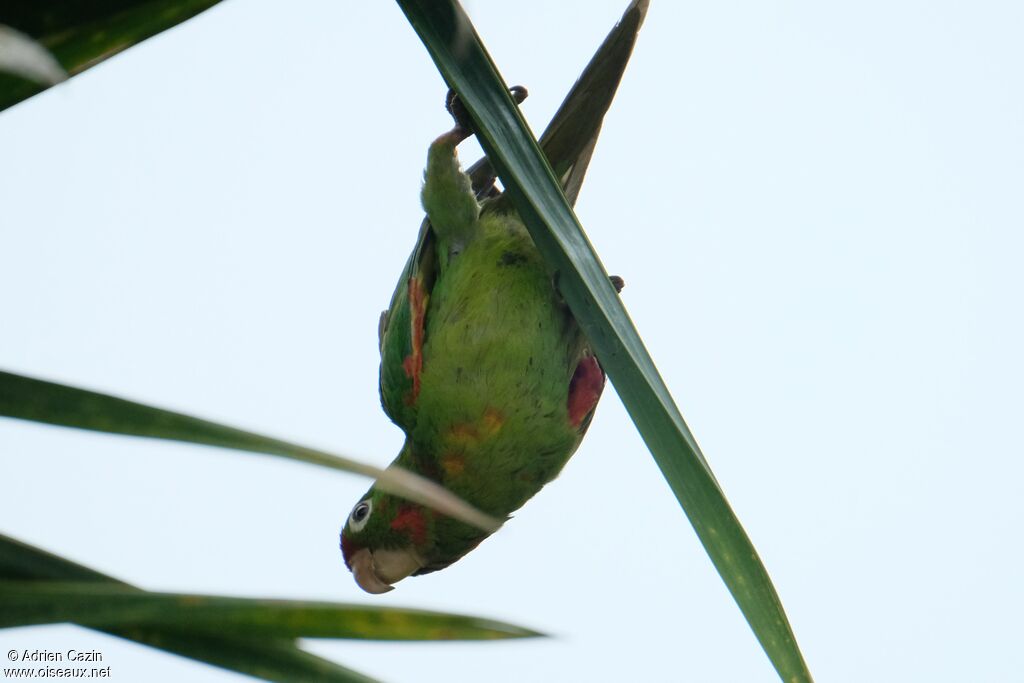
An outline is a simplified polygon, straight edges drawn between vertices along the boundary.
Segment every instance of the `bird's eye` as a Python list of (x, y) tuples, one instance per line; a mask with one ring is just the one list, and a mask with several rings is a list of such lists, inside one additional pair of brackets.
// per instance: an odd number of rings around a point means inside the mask
[(349, 522), (349, 526), (352, 531), (359, 532), (366, 524), (372, 511), (372, 501), (368, 499), (357, 504), (350, 515)]

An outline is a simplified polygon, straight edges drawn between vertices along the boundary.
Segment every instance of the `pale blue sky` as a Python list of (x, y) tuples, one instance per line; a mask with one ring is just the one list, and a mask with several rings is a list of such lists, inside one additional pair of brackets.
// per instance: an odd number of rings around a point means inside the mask
[[(624, 301), (774, 580), (818, 681), (1007, 681), (1024, 669), (1021, 641), (1022, 413), (1024, 102), (1020, 81), (1024, 6), (1012, 2), (684, 3), (654, 0), (576, 208), (607, 268), (627, 279)], [(402, 440), (378, 404), (376, 327), (419, 226), (418, 190), (427, 143), (448, 126), (442, 81), (395, 4), (229, 0), (194, 20), (0, 115), (0, 367), (127, 396), (385, 464)], [(337, 551), (337, 528), (368, 482), (354, 477), (273, 459), (0, 421), (0, 530), (151, 589), (320, 599), (435, 608), (501, 618), (552, 633), (551, 640), (490, 644), (314, 643), (313, 650), (387, 681), (772, 681), (772, 671), (613, 392), (608, 391), (585, 443), (561, 476), (480, 549), (444, 572), (404, 581), (388, 596), (367, 596), (356, 588)], [(506, 79), (531, 89), (523, 111), (540, 131), (626, 2), (470, 3), (467, 8)], [(223, 682), (240, 677), (69, 626), (0, 631), (0, 648), (99, 649), (117, 680)]]

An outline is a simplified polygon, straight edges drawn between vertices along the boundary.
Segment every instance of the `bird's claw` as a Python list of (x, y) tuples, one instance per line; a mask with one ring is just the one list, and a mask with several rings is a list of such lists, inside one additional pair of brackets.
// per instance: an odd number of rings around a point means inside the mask
[[(471, 118), (467, 109), (454, 89), (449, 89), (446, 98), (445, 105), (446, 109), (455, 121), (456, 129), (462, 131), (467, 138), (470, 135), (474, 132)], [(528, 96), (528, 90), (523, 86), (517, 85), (509, 88), (509, 93), (517, 105), (521, 104)]]

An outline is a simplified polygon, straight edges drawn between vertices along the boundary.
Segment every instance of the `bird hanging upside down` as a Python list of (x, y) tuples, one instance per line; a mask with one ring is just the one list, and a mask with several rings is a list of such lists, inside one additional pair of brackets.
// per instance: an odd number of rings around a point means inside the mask
[[(450, 92), (447, 105), (457, 124), (430, 145), (421, 200), (428, 216), (380, 325), (380, 393), (385, 412), (405, 432), (406, 440), (394, 464), (437, 481), (459, 497), (498, 519), (505, 520), (558, 474), (583, 438), (603, 389), (606, 378), (578, 324), (557, 290), (552, 275), (515, 210), (490, 186), (477, 194), (458, 162), (456, 146), (471, 134), (469, 116)], [(400, 579), (444, 569), (476, 547), (489, 534), (428, 508), (371, 487), (352, 511), (341, 533), (341, 551), (359, 586), (370, 593), (385, 593)], [(517, 103), (526, 96), (524, 88), (511, 89)], [(622, 280), (611, 278), (618, 290)]]

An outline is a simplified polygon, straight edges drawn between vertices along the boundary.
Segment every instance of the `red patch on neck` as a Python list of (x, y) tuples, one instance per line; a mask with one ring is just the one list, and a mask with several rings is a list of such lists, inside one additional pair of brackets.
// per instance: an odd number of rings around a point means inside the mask
[(577, 366), (570, 383), (568, 398), (568, 410), (570, 423), (575, 427), (579, 427), (588, 414), (593, 410), (597, 403), (603, 390), (605, 376), (595, 357), (590, 356), (582, 359)]
[(414, 545), (421, 545), (426, 542), (427, 525), (423, 513), (423, 509), (417, 505), (405, 504), (400, 507), (397, 515), (390, 525), (392, 529), (400, 532), (408, 536)]
[(347, 568), (351, 569), (350, 559), (362, 546), (358, 545), (345, 535), (344, 530), (341, 532), (340, 545), (344, 560)]

